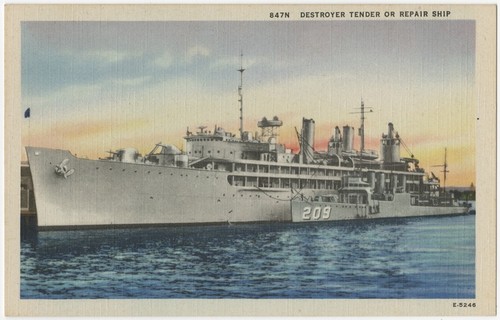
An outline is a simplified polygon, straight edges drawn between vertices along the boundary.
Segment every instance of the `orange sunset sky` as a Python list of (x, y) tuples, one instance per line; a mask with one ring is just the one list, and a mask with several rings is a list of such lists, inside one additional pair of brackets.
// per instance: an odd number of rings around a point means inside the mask
[[(300, 128), (302, 117), (316, 119), (316, 150), (324, 150), (335, 126), (349, 125), (359, 128), (360, 120), (356, 111), (362, 99), (374, 112), (367, 115), (365, 127), (367, 149), (379, 150), (380, 135), (386, 132), (390, 121), (423, 167), (441, 177), (440, 168), (430, 166), (444, 163), (444, 148), (448, 148), (448, 186), (468, 186), (475, 181), (476, 102), (475, 89), (475, 22), (470, 20), (424, 21), (275, 21), (137, 22), (22, 22), (22, 115), (29, 106), (32, 115), (22, 123), (22, 144), (67, 149), (79, 156), (93, 158), (104, 157), (109, 149), (135, 147), (145, 155), (159, 142), (176, 144), (181, 150), (186, 129), (194, 132), (198, 126), (205, 125), (211, 130), (216, 124), (236, 134), (239, 127), (238, 95), (240, 55), (243, 51), (244, 83), (244, 130), (257, 131), (257, 120), (278, 115), (284, 123), (279, 138), (288, 148), (298, 148), (294, 127)], [(355, 137), (355, 147), (359, 149), (359, 137)], [(401, 156), (409, 156), (402, 147)]]

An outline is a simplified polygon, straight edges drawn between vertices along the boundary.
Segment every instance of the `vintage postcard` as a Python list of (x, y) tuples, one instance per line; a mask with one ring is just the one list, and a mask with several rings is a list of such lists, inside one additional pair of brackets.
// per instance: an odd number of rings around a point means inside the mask
[(6, 314), (13, 316), (223, 316), (449, 316), (492, 315), (496, 314), (496, 120), (496, 6), (490, 5), (7, 5), (5, 13), (6, 80), (5, 117), (5, 226)]

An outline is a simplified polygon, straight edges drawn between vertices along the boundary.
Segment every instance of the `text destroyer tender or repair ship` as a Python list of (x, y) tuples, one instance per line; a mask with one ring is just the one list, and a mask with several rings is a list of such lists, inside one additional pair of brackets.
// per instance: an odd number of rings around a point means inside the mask
[[(363, 121), (360, 129), (361, 151), (357, 152), (353, 149), (354, 127), (344, 126), (342, 134), (337, 126), (325, 152), (314, 151), (314, 120), (304, 118), (299, 136), (300, 152), (296, 154), (277, 141), (277, 132), (283, 121), (275, 117), (271, 120), (264, 118), (258, 122), (261, 134), (244, 131), (241, 120), (239, 138), (215, 125), (213, 132), (202, 126), (195, 134), (186, 131), (184, 153), (172, 145), (158, 143), (149, 154), (142, 156), (134, 148), (119, 149), (106, 159), (93, 160), (77, 158), (68, 151), (36, 147), (26, 147), (32, 177), (37, 209), (37, 221), (39, 230), (94, 227), (259, 222), (281, 222), (292, 221), (291, 205), (308, 205), (307, 201), (294, 201), (300, 199), (311, 199), (340, 191), (344, 177), (358, 177), (361, 183), (375, 191), (369, 196), (382, 197), (390, 202), (390, 211), (367, 211), (371, 217), (398, 217), (414, 215), (412, 210), (416, 209), (420, 215), (463, 214), (467, 209), (442, 202), (437, 178), (428, 178), (415, 158), (400, 158), (400, 138), (390, 123), (387, 135), (383, 135), (381, 142), (381, 158), (373, 151), (364, 150)], [(326, 216), (323, 211), (319, 217), (312, 207), (309, 220), (321, 220)], [(327, 220), (343, 220), (342, 214), (336, 216), (336, 210), (332, 208)], [(240, 118), (243, 118), (243, 102), (240, 85)], [(348, 218), (368, 217), (366, 213)], [(292, 220), (301, 221), (303, 206), (300, 217)]]

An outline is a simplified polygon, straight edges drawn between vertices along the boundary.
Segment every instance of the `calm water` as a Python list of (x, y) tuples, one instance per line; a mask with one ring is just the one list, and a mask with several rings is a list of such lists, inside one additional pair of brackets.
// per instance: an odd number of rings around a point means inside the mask
[(420, 218), (396, 220), (309, 224), (233, 225), (196, 227), (48, 232), (23, 234), (21, 246), (21, 297), (27, 299), (136, 298), (475, 298), (475, 216), (452, 217)]

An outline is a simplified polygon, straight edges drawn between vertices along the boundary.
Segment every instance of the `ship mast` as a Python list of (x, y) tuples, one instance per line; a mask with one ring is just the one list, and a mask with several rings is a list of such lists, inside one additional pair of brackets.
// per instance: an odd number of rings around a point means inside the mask
[(238, 70), (240, 73), (240, 84), (238, 88), (239, 100), (238, 100), (240, 104), (240, 129), (239, 127), (240, 135), (240, 139), (243, 139), (243, 95), (242, 91), (243, 85), (243, 73), (245, 70), (242, 65), (242, 59), (243, 55), (241, 52), (240, 60), (241, 58), (240, 65), (240, 69)]
[(447, 170), (448, 166), (447, 161), (447, 148), (445, 148), (445, 155), (443, 167), (444, 178), (443, 185), (443, 190), (445, 194), (446, 192), (446, 175), (449, 170)]
[(364, 103), (362, 99), (361, 100), (361, 122), (360, 131), (359, 133), (361, 137), (360, 156), (362, 160), (362, 157), (364, 149), (364, 126), (365, 114)]
[[(361, 99), (361, 105), (360, 112), (351, 112), (351, 114), (360, 114), (361, 124), (358, 132), (361, 139), (360, 152), (360, 160), (362, 161), (363, 154), (365, 146), (364, 131), (365, 112), (365, 108), (363, 99)], [(373, 109), (369, 107), (369, 112), (373, 112)]]
[(447, 148), (445, 148), (445, 150), (444, 163), (440, 165), (434, 165), (431, 167), (442, 167), (443, 169), (443, 177), (444, 178), (443, 185), (443, 193), (446, 193), (446, 181), (447, 173), (450, 171), (446, 169), (448, 168), (447, 160)]

